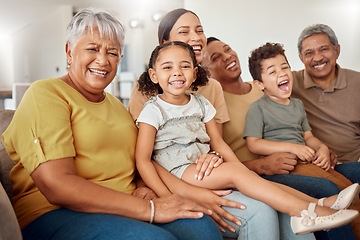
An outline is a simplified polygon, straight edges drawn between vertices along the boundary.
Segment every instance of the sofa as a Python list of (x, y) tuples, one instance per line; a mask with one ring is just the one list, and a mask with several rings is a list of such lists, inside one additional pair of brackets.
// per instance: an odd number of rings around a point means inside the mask
[[(15, 240), (22, 239), (21, 232), (13, 209), (10, 200), (12, 197), (12, 185), (9, 178), (9, 173), (14, 164), (10, 159), (1, 141), (0, 142), (0, 198), (0, 240)], [(13, 110), (0, 110), (0, 135), (5, 131), (11, 120), (15, 111)]]

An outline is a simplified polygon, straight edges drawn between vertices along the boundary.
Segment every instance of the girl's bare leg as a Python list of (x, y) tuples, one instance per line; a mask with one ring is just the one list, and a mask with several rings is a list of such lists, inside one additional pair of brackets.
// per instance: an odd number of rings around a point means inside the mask
[[(217, 189), (236, 188), (244, 194), (250, 197), (261, 201), (281, 212), (289, 214), (291, 216), (300, 216), (300, 212), (305, 209), (307, 209), (310, 202), (317, 202), (317, 199), (311, 197), (296, 190), (286, 186), (267, 181), (248, 169), (241, 162), (225, 162), (218, 167), (213, 169), (210, 175), (203, 178), (203, 180), (199, 180), (195, 179), (196, 168), (195, 164), (190, 165), (185, 171), (182, 177), (183, 180), (191, 184), (210, 189)], [(319, 216), (330, 215), (336, 212), (336, 211), (326, 207), (316, 206), (316, 212)]]

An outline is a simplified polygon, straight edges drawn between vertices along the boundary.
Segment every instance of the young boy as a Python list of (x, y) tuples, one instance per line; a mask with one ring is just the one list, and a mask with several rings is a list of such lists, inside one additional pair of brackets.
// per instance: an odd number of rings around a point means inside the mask
[(293, 78), (289, 64), (285, 55), (284, 50), (280, 44), (272, 43), (266, 43), (266, 44), (254, 50), (249, 58), (249, 66), (250, 72), (254, 80), (254, 84), (265, 93), (263, 97), (252, 103), (247, 114), (244, 134), (249, 150), (255, 154), (262, 155), (268, 155), (278, 152), (289, 152), (297, 155), (299, 162), (305, 163), (312, 163), (327, 171), (331, 168), (330, 155), (328, 147), (314, 137), (309, 126), (303, 104), (300, 100), (296, 99), (290, 98), (293, 82)]

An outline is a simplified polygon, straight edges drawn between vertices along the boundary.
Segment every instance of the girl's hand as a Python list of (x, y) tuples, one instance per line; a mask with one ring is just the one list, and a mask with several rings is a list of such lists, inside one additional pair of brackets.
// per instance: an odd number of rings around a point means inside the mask
[(195, 159), (196, 169), (195, 179), (200, 180), (201, 180), (205, 177), (203, 176), (209, 176), (212, 170), (217, 167), (221, 165), (223, 163), (223, 159), (215, 154), (211, 153), (206, 153), (208, 154), (203, 154), (197, 158)]
[(290, 152), (297, 155), (298, 158), (304, 161), (306, 161), (310, 162), (314, 160), (315, 152), (313, 149), (307, 146), (298, 144), (291, 144), (291, 147)]
[(330, 169), (331, 165), (330, 153), (329, 149), (325, 146), (319, 148), (315, 155), (315, 160), (312, 162), (317, 166), (322, 168), (326, 171), (328, 171)]

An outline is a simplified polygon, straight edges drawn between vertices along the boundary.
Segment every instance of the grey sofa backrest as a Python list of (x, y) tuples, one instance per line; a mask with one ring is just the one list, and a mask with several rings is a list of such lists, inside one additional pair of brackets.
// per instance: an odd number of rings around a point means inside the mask
[[(0, 142), (0, 199), (0, 240), (22, 240), (21, 231), (19, 225), (16, 218), (15, 213), (12, 207), (10, 200), (12, 197), (12, 185), (9, 178), (9, 173), (14, 164), (10, 159), (1, 141)], [(4, 132), (11, 121), (15, 111), (11, 110), (0, 110), (0, 135)]]
[[(2, 141), (0, 141), (0, 181), (4, 188), (10, 199), (12, 198), (12, 185), (9, 178), (9, 173), (12, 168), (14, 165), (13, 161), (10, 159), (2, 143)], [(15, 111), (13, 110), (0, 110), (0, 135), (4, 132), (11, 121)]]

